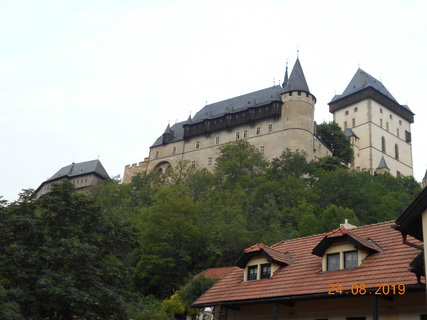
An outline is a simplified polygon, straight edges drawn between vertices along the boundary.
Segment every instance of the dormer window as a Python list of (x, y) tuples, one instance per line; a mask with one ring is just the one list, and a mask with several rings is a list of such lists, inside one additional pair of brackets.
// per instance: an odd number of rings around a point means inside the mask
[(269, 279), (271, 274), (271, 264), (269, 263), (267, 264), (265, 264), (261, 265), (261, 274), (260, 278), (263, 279)]
[(340, 255), (339, 253), (336, 253), (332, 254), (328, 254), (327, 257), (327, 271), (335, 271), (340, 269)]
[(356, 250), (354, 251), (352, 251), (344, 252), (344, 268), (346, 269), (357, 268), (358, 266), (358, 251)]
[(247, 280), (249, 281), (253, 280), (257, 280), (257, 276), (258, 266), (256, 265), (254, 266), (249, 266), (248, 269)]

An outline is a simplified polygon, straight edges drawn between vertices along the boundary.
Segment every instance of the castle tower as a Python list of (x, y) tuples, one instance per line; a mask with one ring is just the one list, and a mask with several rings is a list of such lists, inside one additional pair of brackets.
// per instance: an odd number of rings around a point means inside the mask
[(329, 104), (329, 109), (334, 117), (334, 121), (338, 123), (345, 132), (349, 128), (357, 138), (357, 146), (353, 144), (355, 158), (352, 167), (357, 171), (368, 171), (373, 174), (383, 159), (387, 164), (391, 174), (395, 176), (403, 175), (408, 176), (413, 175), (412, 149), (411, 142), (411, 130), (410, 126), (414, 121), (414, 115), (408, 106), (399, 104), (381, 82), (359, 68), (342, 94), (335, 96)]
[(283, 104), (282, 114), (282, 118), (284, 129), (284, 143), (291, 151), (304, 151), (308, 157), (308, 161), (313, 160), (314, 156), (313, 154), (314, 144), (313, 138), (314, 128), (314, 106), (317, 99), (311, 94), (300, 63), (299, 58), (297, 58), (288, 80), (288, 73), (286, 67), (286, 71), (283, 86), (284, 91), (281, 96)]

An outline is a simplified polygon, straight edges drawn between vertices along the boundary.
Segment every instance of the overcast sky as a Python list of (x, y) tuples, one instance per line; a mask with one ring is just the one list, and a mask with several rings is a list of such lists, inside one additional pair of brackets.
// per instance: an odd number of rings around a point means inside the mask
[(227, 0), (206, 1), (58, 0), (0, 0), (0, 140), (2, 144), (0, 163), (0, 195), (10, 201), (15, 200), (21, 189), (37, 187), (60, 168), (69, 164), (99, 158), (111, 176), (123, 175), (124, 165), (138, 162), (148, 155), (149, 147), (170, 123), (187, 119), (189, 114), (193, 115), (204, 105), (271, 86), (283, 80), (286, 58), (292, 68), (299, 48), (299, 56), (310, 90), (317, 98), (315, 118), (317, 122), (333, 120), (327, 105), (335, 93), (342, 93), (359, 66), (364, 70), (381, 81), (401, 104), (407, 104), (416, 115), (412, 127), (414, 170), (415, 177), (419, 182), (424, 175), (427, 164), (426, 60), (427, 56), (427, 1), (345, 1)]

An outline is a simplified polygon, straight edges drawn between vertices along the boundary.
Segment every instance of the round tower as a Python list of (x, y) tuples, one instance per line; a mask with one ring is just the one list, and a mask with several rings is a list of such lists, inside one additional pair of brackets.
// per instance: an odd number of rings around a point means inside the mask
[(313, 147), (314, 123), (314, 107), (316, 100), (315, 96), (310, 93), (299, 59), (297, 59), (288, 80), (287, 66), (283, 86), (284, 90), (281, 96), (283, 104), (282, 111), (282, 115), (284, 131), (284, 143), (292, 151), (304, 151), (307, 155), (307, 160), (310, 161), (314, 159)]

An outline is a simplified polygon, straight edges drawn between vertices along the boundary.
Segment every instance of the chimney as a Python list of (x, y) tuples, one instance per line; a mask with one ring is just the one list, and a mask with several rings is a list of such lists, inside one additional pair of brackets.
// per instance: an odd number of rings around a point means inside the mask
[(366, 83), (366, 75), (364, 71), (361, 71), (359, 75), (360, 84), (360, 88), (361, 88), (365, 87)]
[(348, 224), (348, 219), (345, 219), (345, 222), (342, 224), (340, 224), (340, 227), (343, 227), (348, 230), (350, 229), (357, 228), (357, 226), (353, 225), (349, 223)]

